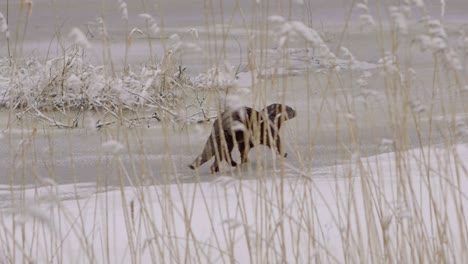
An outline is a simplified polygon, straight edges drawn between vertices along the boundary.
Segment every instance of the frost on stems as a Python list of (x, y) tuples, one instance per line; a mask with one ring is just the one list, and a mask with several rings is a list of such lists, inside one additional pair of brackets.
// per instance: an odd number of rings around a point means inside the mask
[(119, 6), (119, 10), (121, 15), (121, 19), (127, 22), (128, 22), (128, 12), (127, 5), (125, 1), (119, 0), (118, 2)]
[(130, 32), (127, 37), (127, 45), (130, 46), (131, 46), (133, 38), (133, 35), (137, 33), (139, 34), (143, 34), (143, 32), (139, 29), (135, 27), (136, 28), (133, 28)]
[(396, 57), (389, 52), (385, 52), (385, 56), (382, 58), (378, 60), (378, 64), (381, 65), (382, 69), (381, 74), (383, 75), (387, 73), (393, 74), (394, 73), (398, 73), (398, 71)]
[(359, 17), (360, 22), (361, 20), (361, 29), (364, 30), (369, 30), (369, 31), (375, 28), (375, 24), (376, 24), (373, 18), (370, 14), (361, 14)]
[(447, 34), (440, 20), (435, 19), (431, 19), (427, 16), (423, 21), (426, 29), (426, 33), (418, 35), (413, 42), (418, 44), (422, 52), (429, 50), (440, 58), (444, 66), (449, 69), (457, 71), (463, 69), (458, 55), (450, 46), (448, 42)]
[(6, 19), (2, 13), (0, 11), (0, 33), (6, 33), (4, 34), (8, 35), (8, 27)]
[(27, 9), (28, 8), (27, 14), (28, 18), (30, 16), (32, 12), (33, 2), (30, 0), (21, 0), (20, 5), (20, 10), (22, 11), (26, 5)]
[(79, 29), (75, 27), (70, 32), (68, 36), (72, 40), (74, 44), (86, 49), (91, 47), (91, 43), (88, 40), (84, 33)]
[(360, 88), (360, 92), (356, 97), (357, 100), (366, 104), (372, 99), (373, 100), (378, 100), (382, 99), (381, 93), (369, 87), (369, 81), (373, 75), (370, 71), (364, 71), (359, 77), (356, 81), (357, 86)]
[(466, 31), (464, 30), (466, 29), (461, 29), (459, 32), (460, 35), (458, 39), (458, 48), (460, 52), (464, 55), (468, 55), (468, 36)]
[(367, 0), (364, 0), (357, 3), (356, 2), (355, 9), (356, 7), (359, 11), (360, 9), (361, 14), (359, 17), (361, 30), (370, 31), (374, 29), (376, 24), (371, 14), (369, 9)]
[(218, 89), (225, 90), (231, 87), (235, 84), (235, 79), (234, 72), (233, 68), (228, 65), (224, 65), (224, 67), (214, 67), (210, 69), (205, 73), (200, 74), (196, 76), (193, 80), (194, 88), (201, 89)]
[(350, 65), (351, 65), (355, 64), (356, 60), (354, 56), (349, 50), (349, 49), (343, 46), (341, 48), (342, 55), (345, 59), (349, 61)]
[(409, 6), (410, 5), (404, 5), (400, 6), (391, 6), (389, 7), (389, 11), (393, 26), (399, 32), (404, 35), (408, 34), (408, 28), (407, 19), (410, 15), (411, 10)]
[(98, 31), (99, 35), (105, 38), (109, 37), (108, 36), (107, 28), (103, 19), (104, 18), (98, 17), (96, 20), (98, 28)]
[(150, 14), (146, 13), (141, 13), (143, 14), (139, 14), (139, 17), (144, 19), (145, 20), (147, 24), (148, 30), (147, 34), (152, 35), (157, 35), (160, 31), (158, 24), (157, 25), (156, 21)]
[(356, 6), (356, 8), (362, 11), (362, 12), (369, 13), (369, 9), (367, 5), (368, 4), (362, 3), (357, 3)]
[(425, 6), (424, 1), (425, 0), (412, 0), (412, 3), (417, 6), (417, 7), (422, 8)]
[(441, 8), (440, 16), (442, 20), (443, 19), (445, 15), (446, 5), (446, 1), (444, 0), (440, 0)]
[(306, 40), (311, 46), (315, 53), (315, 56), (322, 59), (330, 64), (335, 64), (336, 57), (334, 53), (331, 52), (329, 48), (325, 43), (318, 32), (314, 29), (305, 25), (305, 24), (299, 21), (288, 21), (282, 17), (277, 15), (269, 16), (268, 20), (273, 23), (277, 24), (275, 27), (276, 36), (278, 41), (278, 48), (284, 48), (286, 43), (291, 37), (298, 36)]

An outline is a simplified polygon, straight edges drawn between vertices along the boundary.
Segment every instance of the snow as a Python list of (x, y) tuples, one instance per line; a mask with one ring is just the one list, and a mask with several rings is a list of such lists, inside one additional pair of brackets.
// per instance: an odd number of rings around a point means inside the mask
[[(303, 262), (312, 258), (326, 263), (345, 262), (382, 262), (384, 256), (392, 258), (396, 262), (410, 262), (414, 250), (421, 254), (422, 262), (433, 261), (439, 245), (447, 245), (445, 259), (458, 264), (467, 256), (460, 238), (465, 238), (466, 218), (465, 213), (468, 209), (467, 146), (461, 144), (453, 147), (415, 149), (405, 152), (387, 153), (362, 159), (357, 152), (348, 164), (323, 168), (320, 174), (312, 175), (285, 162), (282, 169), (279, 161), (273, 175), (264, 175), (260, 172), (255, 172), (259, 178), (254, 180), (241, 180), (242, 175), (223, 175), (215, 177), (211, 182), (155, 186), (125, 187), (109, 190), (93, 185), (58, 185), (44, 180), (44, 187), (9, 192), (9, 186), (0, 187), (0, 197), (23, 194), (24, 202), (4, 207), (0, 221), (0, 240), (4, 246), (0, 246), (0, 255), (17, 258), (13, 262), (19, 262), (25, 259), (40, 263), (59, 261), (63, 263), (115, 263), (182, 262), (215, 263), (231, 261), (238, 263), (261, 262)], [(434, 247), (429, 255), (421, 253), (428, 244)], [(415, 238), (421, 239), (416, 245)]]

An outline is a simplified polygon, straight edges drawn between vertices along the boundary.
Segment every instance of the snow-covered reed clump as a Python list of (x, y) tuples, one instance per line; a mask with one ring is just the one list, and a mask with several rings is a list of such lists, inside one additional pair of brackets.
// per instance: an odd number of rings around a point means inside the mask
[[(129, 110), (136, 110), (143, 107), (157, 109), (161, 108), (170, 109), (175, 107), (181, 97), (183, 89), (190, 85), (189, 81), (180, 71), (164, 71), (168, 66), (168, 60), (162, 60), (166, 65), (160, 64), (153, 66), (143, 66), (137, 71), (113, 77), (107, 73), (104, 66), (90, 64), (85, 60), (82, 48), (71, 48), (64, 56), (44, 61), (37, 59), (29, 59), (22, 65), (10, 65), (9, 60), (5, 58), (0, 60), (0, 106), (5, 108), (22, 109), (52, 110), (65, 108), (72, 110), (82, 110), (115, 109), (119, 107)], [(75, 37), (84, 46), (89, 45), (76, 31), (72, 31)]]

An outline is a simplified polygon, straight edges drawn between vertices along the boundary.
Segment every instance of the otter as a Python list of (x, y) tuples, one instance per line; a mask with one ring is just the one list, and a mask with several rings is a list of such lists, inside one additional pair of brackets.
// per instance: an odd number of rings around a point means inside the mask
[(297, 112), (292, 108), (286, 105), (274, 103), (268, 106), (262, 110), (258, 111), (249, 107), (243, 107), (235, 111), (226, 111), (221, 114), (220, 118), (216, 119), (213, 125), (211, 133), (202, 152), (189, 166), (191, 169), (195, 169), (215, 156), (215, 160), (210, 169), (212, 173), (219, 171), (219, 164), (224, 160), (231, 164), (231, 166), (237, 166), (237, 162), (232, 159), (232, 151), (234, 147), (234, 142), (236, 142), (241, 156), (241, 163), (246, 163), (249, 150), (258, 144), (265, 145), (271, 148), (275, 147), (276, 152), (280, 155), (286, 157), (288, 153), (283, 153), (279, 131), (284, 121), (294, 118)]

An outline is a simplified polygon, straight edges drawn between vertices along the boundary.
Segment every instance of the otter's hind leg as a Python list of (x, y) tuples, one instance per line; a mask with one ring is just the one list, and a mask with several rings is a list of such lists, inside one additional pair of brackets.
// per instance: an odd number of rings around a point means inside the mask
[(229, 136), (229, 138), (226, 138), (227, 144), (227, 151), (226, 155), (229, 159), (230, 160), (226, 160), (231, 166), (236, 167), (237, 165), (237, 163), (233, 160), (232, 156), (232, 152), (234, 147), (234, 141), (233, 137)]
[(211, 173), (214, 173), (219, 171), (219, 167), (220, 163), (224, 160), (230, 164), (231, 166), (236, 167), (237, 163), (233, 160), (232, 155), (232, 151), (234, 147), (234, 142), (232, 136), (231, 136), (225, 131), (224, 133), (225, 141), (223, 142), (222, 143), (220, 138), (218, 138), (218, 153), (215, 154), (215, 160), (210, 169), (211, 169)]
[[(224, 160), (226, 160), (228, 162), (229, 162), (225, 157), (225, 155), (215, 155), (215, 159), (213, 163), (210, 168), (212, 174), (219, 172), (219, 164)], [(231, 166), (237, 166), (237, 164), (236, 162), (232, 160), (231, 154), (229, 153), (230, 158), (230, 162)]]
[(213, 174), (217, 172), (219, 172), (219, 163), (215, 160), (211, 167), (210, 168), (211, 174)]
[(240, 153), (241, 159), (241, 163), (249, 162), (248, 161), (248, 154), (251, 148), (253, 148), (253, 145), (250, 141), (249, 144), (247, 144), (244, 142), (238, 142), (238, 148)]
[[(218, 172), (219, 172), (219, 164), (220, 164), (216, 158), (215, 160), (211, 167), (210, 168), (212, 174)], [(236, 167), (238, 164), (233, 160), (231, 155), (230, 154), (231, 158), (230, 156), (230, 162), (231, 166)]]
[(234, 161), (232, 157), (232, 155), (229, 156), (231, 156), (230, 159), (230, 163), (232, 167), (236, 167), (238, 165), (237, 162)]

